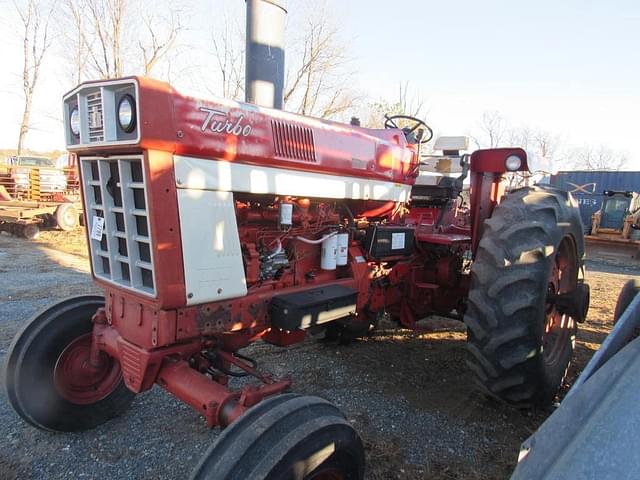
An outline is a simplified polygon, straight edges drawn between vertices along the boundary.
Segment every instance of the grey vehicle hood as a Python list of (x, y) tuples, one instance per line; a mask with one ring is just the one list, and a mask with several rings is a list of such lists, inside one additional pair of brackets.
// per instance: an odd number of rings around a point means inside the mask
[(535, 434), (523, 443), (520, 454), (520, 460), (511, 480), (550, 479), (590, 479), (621, 479), (640, 478), (640, 338), (636, 338), (608, 361), (572, 395), (568, 396)]

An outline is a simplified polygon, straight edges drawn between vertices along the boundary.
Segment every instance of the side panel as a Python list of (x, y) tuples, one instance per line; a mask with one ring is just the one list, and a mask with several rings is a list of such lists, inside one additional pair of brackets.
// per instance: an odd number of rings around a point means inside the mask
[(192, 305), (247, 295), (247, 290), (238, 231), (236, 221), (233, 193), (220, 191), (206, 191), (190, 189), (178, 189), (178, 201), (182, 241), (183, 260), (187, 301), (187, 305)]
[(260, 194), (265, 193), (269, 194), (341, 199), (378, 200), (404, 202), (408, 200), (411, 186), (402, 184), (352, 177), (332, 175), (242, 164), (216, 160), (208, 160), (175, 155), (174, 157), (177, 187), (202, 190), (235, 191)]

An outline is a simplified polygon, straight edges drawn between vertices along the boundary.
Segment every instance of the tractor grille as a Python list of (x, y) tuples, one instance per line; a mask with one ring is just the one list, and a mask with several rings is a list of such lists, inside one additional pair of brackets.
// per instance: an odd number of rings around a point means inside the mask
[[(125, 156), (114, 158), (85, 158), (81, 159), (82, 177), (90, 238), (90, 249), (94, 273), (97, 277), (123, 287), (152, 296), (155, 295), (153, 252), (148, 213), (148, 199), (145, 185), (143, 161), (141, 156)], [(94, 227), (96, 223), (102, 223), (98, 218), (104, 218), (102, 236)]]
[(316, 162), (316, 157), (313, 132), (310, 128), (293, 125), (275, 120), (272, 120), (272, 126), (276, 156), (291, 159), (301, 160), (307, 162)]
[(91, 143), (104, 141), (104, 124), (103, 117), (102, 96), (100, 91), (96, 91), (98, 92), (87, 95), (87, 113), (89, 132), (88, 136)]

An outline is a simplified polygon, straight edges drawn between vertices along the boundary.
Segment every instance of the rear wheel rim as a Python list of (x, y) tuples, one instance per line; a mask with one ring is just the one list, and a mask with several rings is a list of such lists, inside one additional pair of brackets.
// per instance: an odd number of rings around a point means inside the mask
[(73, 227), (75, 226), (76, 218), (76, 214), (71, 208), (67, 208), (69, 209), (66, 209), (63, 216), (64, 226), (69, 227)]
[[(554, 366), (563, 360), (565, 351), (574, 334), (575, 326), (575, 320), (568, 315), (560, 313), (553, 302), (548, 299), (545, 309), (545, 319), (542, 343), (542, 352), (545, 363), (549, 366)], [(560, 244), (554, 258), (547, 288), (548, 298), (554, 295), (569, 292), (576, 288), (578, 263), (573, 242), (569, 237), (565, 237)]]
[(119, 363), (111, 357), (100, 352), (101, 365), (97, 367), (91, 366), (89, 362), (90, 357), (92, 334), (90, 333), (77, 338), (68, 345), (59, 356), (54, 369), (54, 383), (57, 390), (64, 398), (72, 403), (82, 405), (93, 404), (105, 398), (115, 390), (121, 381), (122, 375)]

